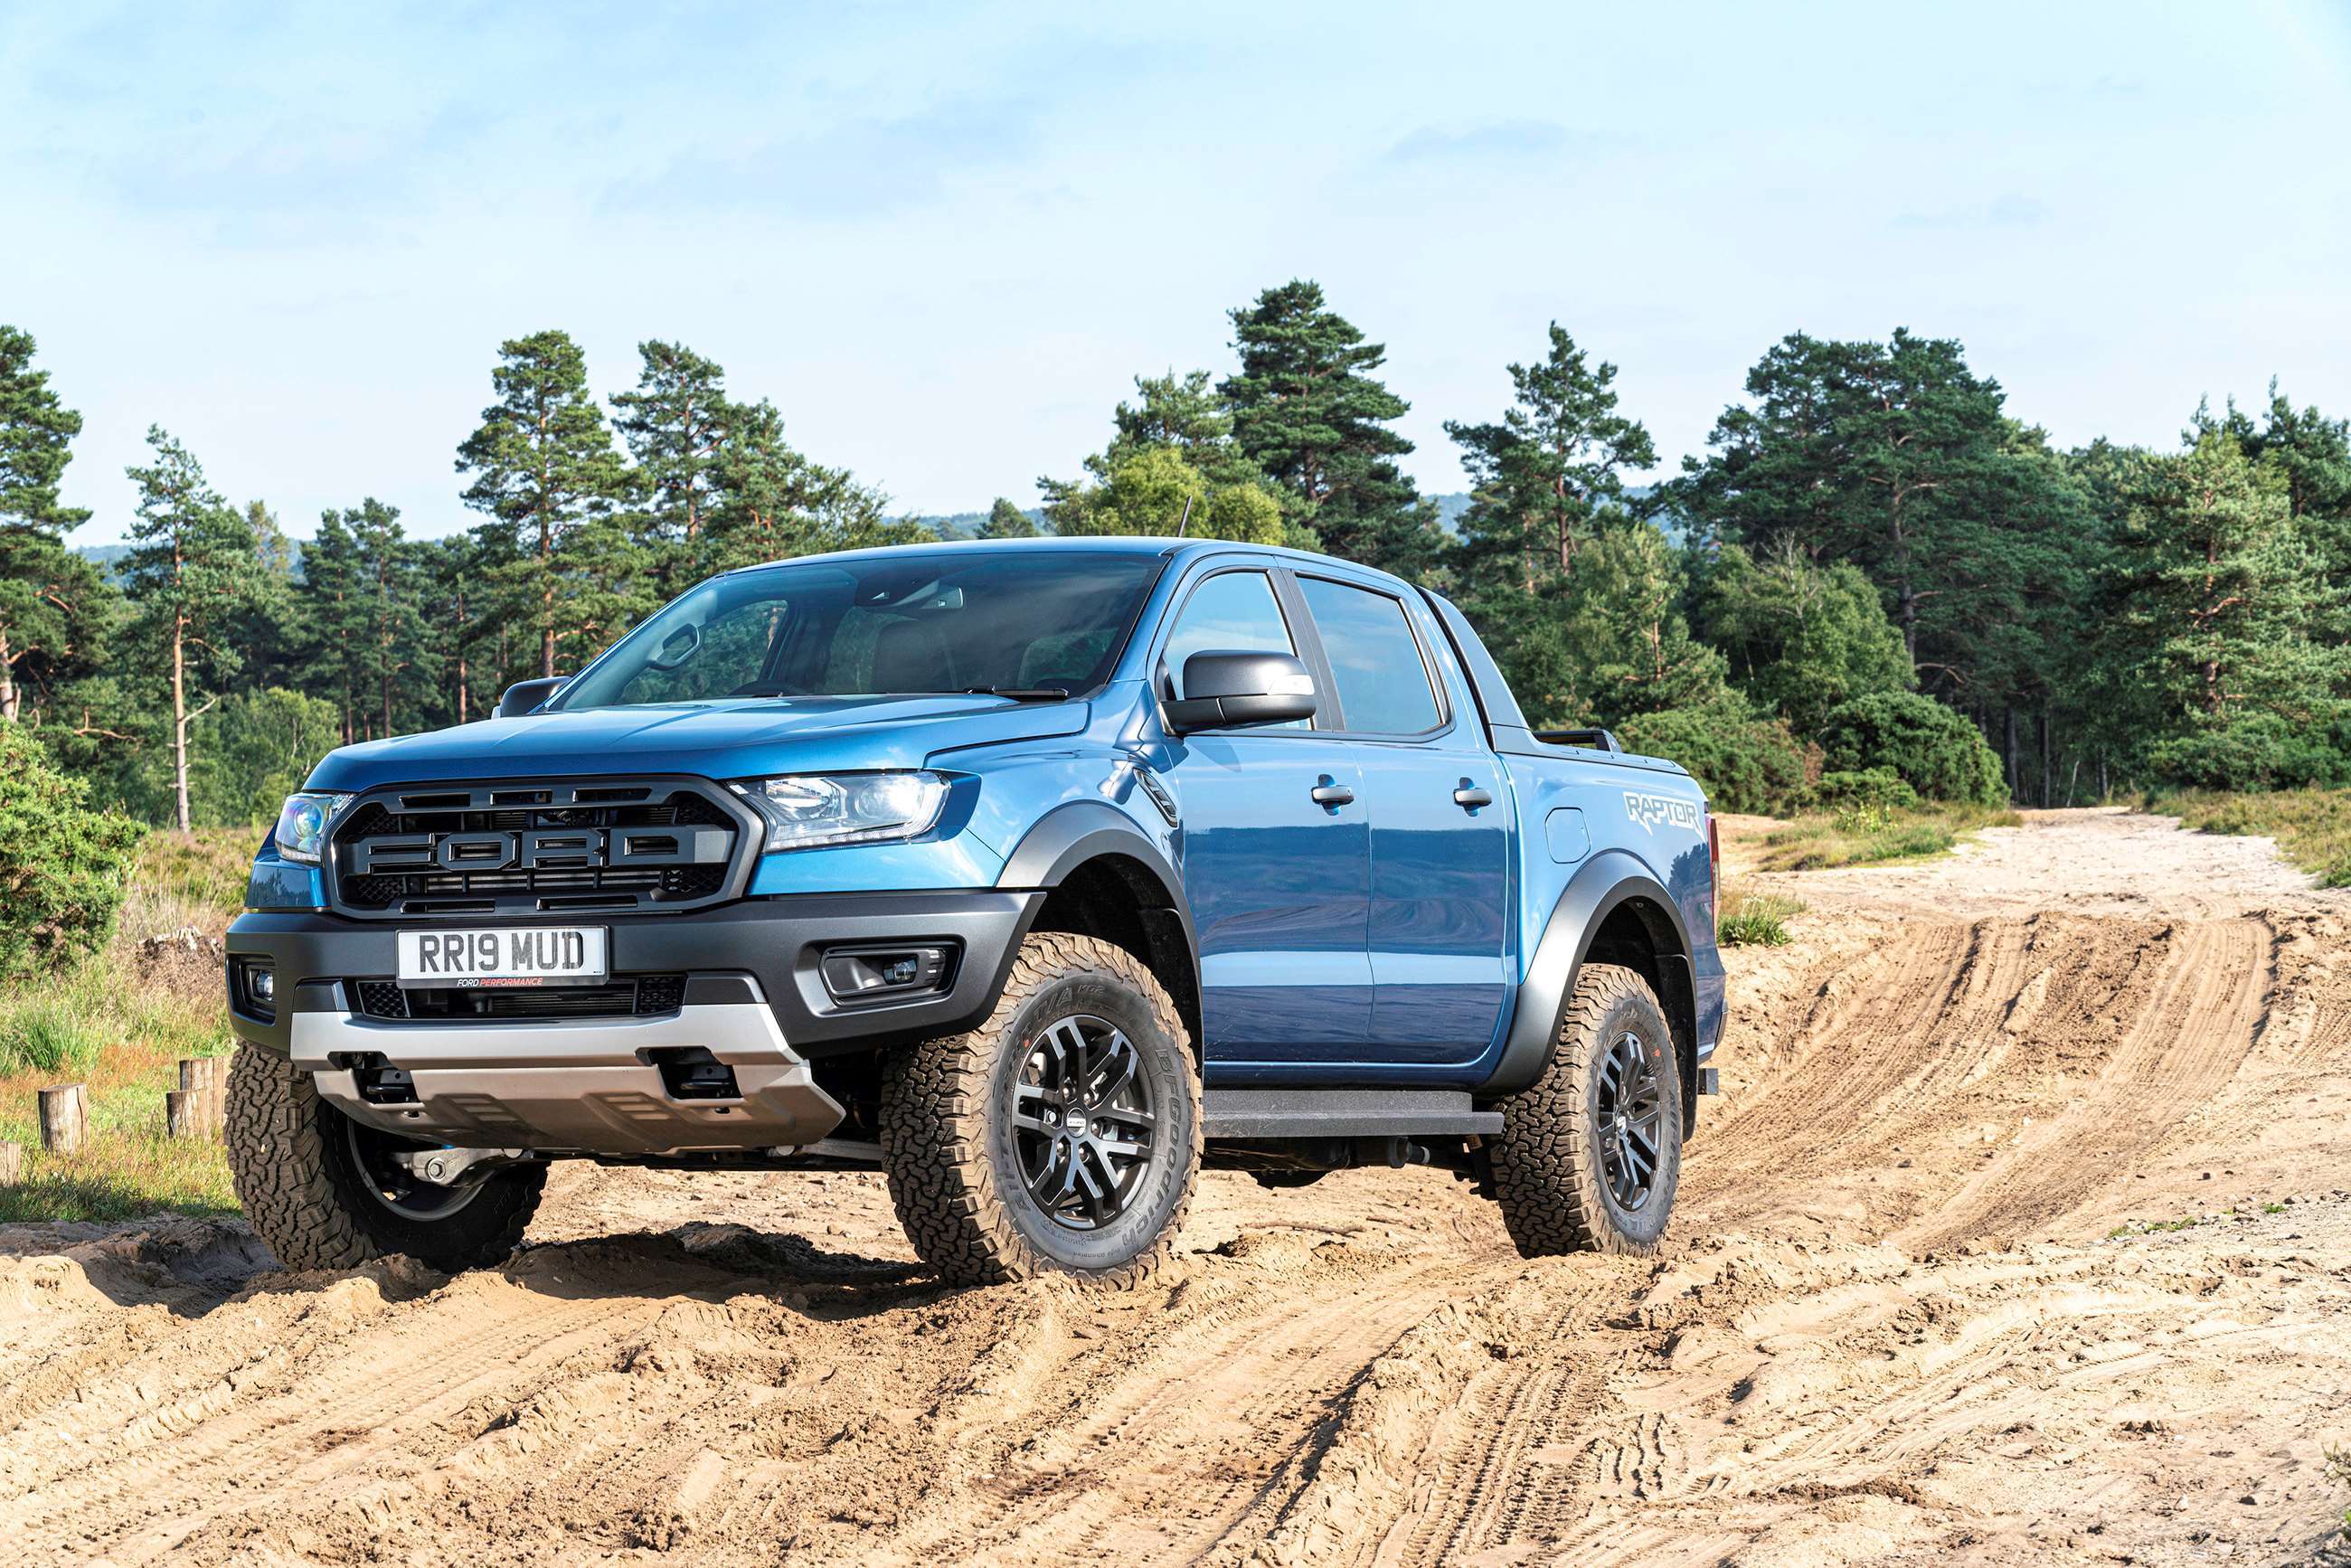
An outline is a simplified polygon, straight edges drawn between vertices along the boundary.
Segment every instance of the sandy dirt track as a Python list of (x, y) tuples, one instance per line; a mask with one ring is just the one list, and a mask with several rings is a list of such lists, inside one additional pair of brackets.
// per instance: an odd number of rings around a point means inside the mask
[(561, 1168), (527, 1250), (504, 1270), (450, 1280), (396, 1262), (341, 1275), (285, 1275), (237, 1224), (0, 1228), (0, 1560), (117, 1563), (1067, 1562), (1281, 1563), (2295, 1562), (2324, 1560), (2345, 1495), (2321, 1464), (2351, 1427), (2351, 901), (2314, 893), (2260, 841), (2199, 838), (2147, 817), (2058, 811), (1932, 865), (1778, 878), (1813, 903), (1789, 949), (1733, 955), (1734, 1019), (1664, 1257), (1520, 1260), (1487, 1202), (1437, 1174), (1351, 1172), (1290, 1193), (1207, 1176), (1176, 1268), (1140, 1294), (1095, 1296), (1057, 1282), (949, 1293), (914, 1270), (875, 1176), (703, 1177)]

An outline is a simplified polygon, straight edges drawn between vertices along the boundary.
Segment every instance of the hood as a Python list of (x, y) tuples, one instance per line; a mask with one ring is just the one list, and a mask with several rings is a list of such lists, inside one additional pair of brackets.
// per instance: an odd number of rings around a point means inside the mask
[(644, 772), (686, 773), (716, 779), (797, 772), (919, 768), (940, 750), (1075, 734), (1088, 723), (1089, 705), (1081, 701), (1044, 704), (983, 695), (941, 695), (752, 698), (556, 712), (497, 719), (344, 747), (328, 755), (310, 776), (309, 788), (354, 791), (395, 783)]

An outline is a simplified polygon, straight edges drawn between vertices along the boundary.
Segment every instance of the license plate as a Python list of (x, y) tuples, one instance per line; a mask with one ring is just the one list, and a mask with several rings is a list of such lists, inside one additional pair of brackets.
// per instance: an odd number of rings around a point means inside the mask
[(601, 982), (607, 978), (607, 931), (603, 928), (454, 928), (444, 931), (404, 931), (398, 933), (399, 983), (413, 988), (499, 988)]

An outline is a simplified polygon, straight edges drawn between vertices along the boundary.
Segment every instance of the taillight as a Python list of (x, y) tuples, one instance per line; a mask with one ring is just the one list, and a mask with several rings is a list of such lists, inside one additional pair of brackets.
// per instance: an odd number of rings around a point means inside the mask
[(1706, 817), (1706, 829), (1709, 858), (1709, 903), (1711, 922), (1719, 927), (1720, 884), (1720, 852), (1719, 828), (1715, 818), (1709, 811)]

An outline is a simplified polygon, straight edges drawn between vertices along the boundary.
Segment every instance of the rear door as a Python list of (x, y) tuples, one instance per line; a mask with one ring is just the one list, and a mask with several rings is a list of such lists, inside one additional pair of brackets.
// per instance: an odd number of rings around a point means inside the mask
[(1486, 1051), (1499, 1026), (1509, 983), (1507, 953), (1511, 893), (1510, 813), (1502, 770), (1459, 690), (1439, 633), (1421, 606), (1371, 580), (1300, 571), (1295, 578), (1336, 697), (1344, 745), (1361, 771), (1372, 839), (1368, 946), (1374, 993), (1370, 1060), (1401, 1065), (1465, 1062)]
[[(1372, 1036), (1373, 984), (1368, 948), (1370, 842), (1354, 748), (1337, 744), (1309, 724), (1207, 732), (1175, 741), (1166, 778), (1180, 808), (1182, 873), (1198, 940), (1207, 1066), (1359, 1059)], [(1303, 652), (1275, 575), (1259, 567), (1213, 565), (1184, 588), (1157, 654), (1155, 677), (1162, 697), (1181, 697), (1183, 662), (1193, 653), (1213, 650)]]

